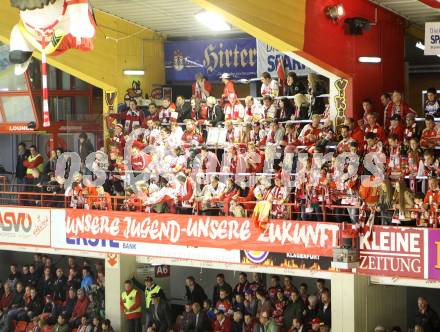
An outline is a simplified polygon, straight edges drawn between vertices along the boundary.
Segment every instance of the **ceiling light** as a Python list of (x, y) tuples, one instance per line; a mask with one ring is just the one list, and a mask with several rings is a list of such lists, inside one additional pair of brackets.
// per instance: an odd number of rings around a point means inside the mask
[(359, 62), (364, 63), (379, 63), (381, 62), (381, 58), (379, 57), (372, 57), (362, 56), (358, 58)]
[(344, 8), (342, 4), (337, 4), (339, 5), (330, 6), (326, 7), (325, 12), (326, 16), (331, 19), (333, 20), (337, 20), (343, 16), (344, 16), (345, 12)]
[(204, 25), (214, 31), (226, 31), (231, 30), (231, 26), (225, 22), (222, 16), (214, 12), (212, 12), (204, 10), (196, 14), (195, 17), (198, 22)]
[(425, 47), (423, 43), (421, 42), (417, 42), (415, 46), (420, 49), (423, 50), (425, 50)]
[(142, 76), (146, 73), (145, 72), (144, 70), (124, 70), (123, 73), (124, 75), (129, 76)]
[[(418, 41), (420, 42), (417, 42), (415, 46), (421, 50), (425, 50), (425, 46), (422, 42)], [(437, 57), (440, 57), (440, 55), (437, 55)]]

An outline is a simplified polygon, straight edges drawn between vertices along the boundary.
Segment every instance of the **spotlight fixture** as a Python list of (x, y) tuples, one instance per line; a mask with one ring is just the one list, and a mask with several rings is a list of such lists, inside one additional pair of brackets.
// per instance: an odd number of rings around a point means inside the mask
[(423, 50), (425, 50), (425, 47), (423, 43), (419, 41), (420, 42), (417, 42), (415, 46), (420, 49)]
[(136, 70), (128, 69), (123, 71), (123, 74), (127, 76), (142, 76), (146, 73), (145, 72), (144, 70)]
[[(419, 49), (424, 51), (425, 49), (425, 45), (421, 42), (420, 41), (416, 43), (415, 46), (416, 48), (420, 48)], [(440, 54), (438, 54), (437, 57), (440, 57)]]
[(231, 26), (227, 23), (224, 20), (222, 16), (214, 12), (203, 10), (195, 15), (196, 20), (200, 23), (204, 25), (214, 31), (226, 31), (231, 30)]
[(346, 26), (345, 31), (347, 34), (352, 35), (362, 35), (364, 31), (369, 31), (371, 28), (371, 24), (369, 20), (365, 18), (359, 17), (354, 17), (352, 18), (346, 18), (344, 22)]
[(344, 16), (345, 12), (344, 8), (342, 4), (337, 4), (339, 5), (329, 6), (325, 8), (325, 13), (327, 17), (335, 21)]
[(362, 56), (358, 58), (358, 61), (361, 63), (380, 63), (381, 61), (381, 57), (372, 57), (366, 56)]

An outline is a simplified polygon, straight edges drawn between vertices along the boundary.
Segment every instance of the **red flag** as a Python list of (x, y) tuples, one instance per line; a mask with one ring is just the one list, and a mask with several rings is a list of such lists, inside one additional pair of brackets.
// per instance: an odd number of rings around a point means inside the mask
[(283, 61), (283, 57), (282, 56), (278, 58), (277, 71), (279, 86), (279, 95), (283, 96), (283, 91), (285, 84), (285, 74)]

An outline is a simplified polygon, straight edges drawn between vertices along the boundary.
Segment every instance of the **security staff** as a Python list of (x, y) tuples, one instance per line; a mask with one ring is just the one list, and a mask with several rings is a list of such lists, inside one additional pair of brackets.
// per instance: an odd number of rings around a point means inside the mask
[(146, 327), (150, 327), (153, 321), (153, 317), (151, 309), (151, 305), (152, 299), (153, 294), (158, 294), (160, 298), (166, 300), (165, 294), (163, 290), (160, 286), (156, 284), (151, 276), (147, 276), (144, 280), (145, 286), (133, 278), (132, 280), (135, 286), (145, 292), (146, 319)]
[(142, 312), (141, 305), (141, 299), (140, 292), (133, 288), (133, 282), (130, 280), (126, 280), (124, 284), (125, 291), (122, 293), (120, 302), (121, 308), (124, 312), (128, 327), (128, 332), (141, 332), (142, 329), (141, 324), (141, 316)]

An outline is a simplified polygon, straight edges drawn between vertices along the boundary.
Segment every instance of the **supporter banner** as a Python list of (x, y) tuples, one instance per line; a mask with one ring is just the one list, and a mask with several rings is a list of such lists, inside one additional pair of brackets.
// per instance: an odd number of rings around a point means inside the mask
[[(279, 252), (325, 256), (332, 256), (332, 248), (337, 245), (339, 225), (330, 223), (320, 223), (277, 220), (269, 224), (266, 231), (262, 232), (250, 219), (244, 218), (197, 216), (169, 214), (154, 214), (98, 211), (66, 209), (64, 224), (61, 226), (57, 217), (54, 237), (81, 238), (118, 241), (123, 241), (124, 247), (132, 243), (153, 243), (186, 246), (243, 250), (256, 250), (265, 251), (268, 247), (273, 252)], [(83, 240), (78, 240), (81, 244)]]
[(316, 270), (331, 270), (331, 265), (332, 257), (324, 257), (316, 255), (289, 253), (276, 253), (264, 251), (241, 251), (241, 264), (253, 264), (267, 266), (271, 267), (292, 268), (292, 269), (296, 268)]
[(255, 77), (257, 60), (256, 42), (254, 38), (238, 38), (234, 39), (219, 39), (165, 42), (164, 49), (165, 57), (166, 81), (195, 81), (195, 74), (200, 72), (206, 76), (209, 80), (219, 80), (219, 76), (223, 73), (227, 73), (231, 74), (233, 79), (247, 79)]
[(359, 272), (371, 275), (407, 277), (425, 279), (425, 270), (424, 265), (425, 261), (424, 234), (424, 229), (400, 227), (374, 226), (371, 240), (363, 237), (360, 241), (361, 255), (361, 260)]
[(40, 246), (50, 246), (50, 210), (48, 209), (24, 208), (0, 207), (0, 243), (25, 245)]
[(436, 280), (440, 280), (440, 229), (428, 229), (428, 244), (427, 248), (428, 262), (428, 279)]
[(290, 71), (294, 71), (298, 76), (304, 76), (311, 72), (311, 70), (301, 63), (277, 50), (265, 43), (259, 40), (256, 41), (257, 49), (257, 74), (258, 78), (263, 72), (269, 72), (272, 77), (278, 77), (277, 71), (278, 59), (282, 57), (283, 59), (284, 69), (286, 73)]
[(439, 55), (440, 53), (440, 22), (426, 22), (425, 25), (425, 42), (424, 55)]
[(240, 254), (239, 250), (229, 250), (218, 248), (201, 248), (179, 245), (174, 246), (165, 244), (156, 243), (138, 242), (133, 239), (123, 241), (100, 239), (96, 236), (92, 237), (69, 237), (66, 226), (66, 210), (52, 210), (52, 220), (51, 225), (52, 229), (51, 233), (52, 237), (52, 247), (58, 249), (63, 249), (111, 253), (128, 254), (142, 256), (162, 257), (171, 258), (219, 262), (228, 263), (240, 263)]

